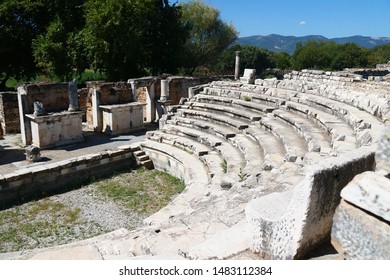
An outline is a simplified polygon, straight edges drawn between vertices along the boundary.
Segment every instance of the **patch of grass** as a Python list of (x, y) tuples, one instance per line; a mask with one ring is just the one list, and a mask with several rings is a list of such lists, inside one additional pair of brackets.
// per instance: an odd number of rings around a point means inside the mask
[(243, 96), (243, 100), (245, 101), (249, 101), (247, 102), (251, 101), (251, 97), (249, 96)]
[(149, 171), (142, 168), (132, 172), (120, 174), (108, 179), (96, 183), (98, 190), (106, 196), (118, 202), (128, 209), (135, 212), (149, 215), (154, 213), (168, 204), (174, 197), (185, 189), (185, 185), (183, 181), (166, 173), (156, 170)]
[(223, 173), (227, 173), (227, 163), (226, 159), (223, 159), (223, 162), (221, 163), (221, 167), (223, 171)]
[(242, 168), (240, 167), (238, 175), (240, 182), (242, 182), (244, 178), (244, 176), (242, 172)]
[(63, 244), (70, 240), (76, 236), (80, 238), (88, 238), (104, 232), (97, 224), (93, 224), (93, 229), (83, 225), (84, 221), (80, 219), (79, 214), (81, 210), (77, 208), (72, 209), (61, 203), (46, 198), (38, 201), (31, 202), (9, 209), (0, 212), (0, 252), (6, 252), (24, 250), (54, 245), (59, 243)]

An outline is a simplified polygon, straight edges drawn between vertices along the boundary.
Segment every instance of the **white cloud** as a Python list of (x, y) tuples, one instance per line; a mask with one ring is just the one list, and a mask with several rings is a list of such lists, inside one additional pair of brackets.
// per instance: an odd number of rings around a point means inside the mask
[(304, 25), (308, 23), (305, 21), (300, 21), (299, 24), (299, 25), (303, 26), (301, 25)]

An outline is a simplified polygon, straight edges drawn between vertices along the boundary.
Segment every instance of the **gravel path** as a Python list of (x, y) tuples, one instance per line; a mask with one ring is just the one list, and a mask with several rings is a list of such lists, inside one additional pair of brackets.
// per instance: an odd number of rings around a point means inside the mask
[(133, 230), (142, 224), (143, 217), (138, 214), (125, 209), (112, 200), (105, 198), (100, 194), (95, 185), (91, 184), (91, 185), (65, 193), (51, 197), (50, 200), (61, 203), (73, 209), (78, 208), (81, 210), (79, 214), (80, 218), (89, 222), (98, 223), (106, 232), (115, 230), (121, 228), (125, 228), (129, 230)]

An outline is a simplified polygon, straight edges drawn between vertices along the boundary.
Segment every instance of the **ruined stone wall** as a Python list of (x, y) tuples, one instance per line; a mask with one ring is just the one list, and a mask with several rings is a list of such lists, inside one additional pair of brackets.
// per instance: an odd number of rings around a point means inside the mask
[(122, 104), (127, 103), (132, 101), (133, 95), (131, 85), (126, 82), (110, 82), (94, 81), (92, 82), (87, 82), (87, 92), (84, 91), (80, 92), (84, 95), (79, 95), (80, 108), (85, 108), (86, 112), (86, 119), (89, 127), (93, 127), (92, 99), (92, 95), (95, 90), (99, 92), (100, 96), (100, 105), (107, 105)]
[(213, 78), (203, 78), (185, 77), (174, 76), (166, 78), (169, 82), (169, 98), (173, 101), (172, 105), (177, 105), (182, 97), (187, 98), (188, 96), (188, 88), (191, 87), (198, 85), (207, 83), (213, 80), (211, 79)]
[(21, 86), (26, 93), (27, 102), (26, 103), (27, 107), (25, 113), (27, 114), (31, 114), (35, 111), (33, 105), (35, 101), (40, 101), (43, 105), (46, 112), (59, 112), (67, 110), (69, 106), (69, 100), (68, 83), (37, 83), (35, 84), (29, 84)]
[[(17, 94), (16, 92), (4, 92), (0, 94), (0, 131), (2, 131), (2, 134), (16, 133), (20, 133), (20, 122), (18, 105)], [(1, 137), (1, 132), (0, 135)]]

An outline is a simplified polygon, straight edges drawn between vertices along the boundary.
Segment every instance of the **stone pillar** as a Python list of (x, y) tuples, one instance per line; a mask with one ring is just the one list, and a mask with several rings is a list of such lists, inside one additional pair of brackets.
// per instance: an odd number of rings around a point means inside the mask
[(30, 145), (32, 141), (31, 127), (31, 123), (30, 121), (25, 115), (28, 111), (28, 103), (27, 94), (24, 87), (19, 85), (18, 90), (18, 102), (20, 121), (20, 127), (21, 133), (22, 143), (26, 146)]
[(130, 81), (131, 86), (132, 90), (132, 94), (131, 101), (133, 102), (137, 101), (137, 83), (134, 81)]
[(240, 51), (236, 51), (235, 54), (236, 54), (235, 63), (235, 80), (238, 80), (239, 78), (240, 62)]
[(78, 101), (77, 87), (77, 83), (75, 79), (71, 80), (68, 85), (69, 93), (69, 106), (68, 111), (72, 112), (77, 111), (79, 110)]
[(189, 87), (188, 90), (188, 97), (190, 100), (193, 96), (194, 98), (195, 93), (195, 89), (193, 87)]
[(160, 101), (164, 102), (168, 100), (169, 98), (169, 81), (167, 80), (161, 80), (161, 92)]
[(147, 86), (146, 103), (146, 122), (154, 122), (156, 118), (156, 114), (155, 97), (155, 87), (154, 83), (151, 83), (151, 85)]
[(92, 105), (93, 123), (93, 127), (95, 132), (101, 132), (102, 130), (103, 119), (102, 118), (102, 112), (99, 106), (100, 106), (100, 91), (99, 91), (95, 88), (94, 90), (93, 88), (92, 99)]

